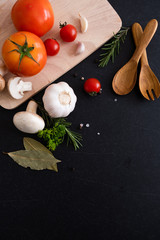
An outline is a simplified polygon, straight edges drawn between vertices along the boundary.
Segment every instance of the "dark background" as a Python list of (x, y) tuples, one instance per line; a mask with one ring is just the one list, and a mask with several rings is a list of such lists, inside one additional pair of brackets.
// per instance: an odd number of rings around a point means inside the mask
[[(6, 110), (0, 107), (0, 232), (0, 239), (5, 240), (37, 240), (66, 239), (82, 240), (89, 239), (100, 240), (133, 240), (156, 240), (160, 239), (160, 117), (160, 103), (159, 99), (153, 102), (145, 100), (140, 93), (137, 84), (133, 91), (127, 96), (117, 96), (112, 90), (111, 85), (114, 74), (130, 59), (135, 48), (130, 29), (125, 42), (121, 47), (120, 54), (116, 57), (114, 65), (110, 62), (106, 68), (98, 68), (95, 61), (103, 50), (98, 50), (77, 66), (56, 81), (67, 81), (75, 92), (78, 98), (78, 102), (74, 111), (67, 119), (72, 122), (72, 129), (81, 133), (83, 137), (83, 147), (75, 152), (72, 146), (68, 147), (63, 143), (53, 155), (63, 161), (58, 165), (59, 169), (58, 173), (47, 170), (41, 171), (34, 171), (20, 167), (10, 158), (2, 153), (16, 150), (23, 149), (23, 137), (28, 136), (36, 139), (36, 137), (19, 132), (12, 124), (13, 115), (17, 112), (26, 108), (27, 102), (14, 110)], [(140, 0), (109, 0), (111, 4), (119, 14), (125, 27), (131, 27), (134, 22), (139, 22), (144, 28), (148, 21), (153, 18), (160, 20), (160, 0)], [(160, 80), (159, 62), (160, 58), (160, 30), (159, 27), (147, 50), (150, 66)], [(97, 77), (101, 82), (103, 90), (101, 95), (93, 98), (84, 93), (82, 76), (86, 79), (90, 77)], [(79, 123), (89, 123), (90, 127), (79, 130)], [(40, 101), (45, 91), (42, 91), (34, 97)], [(78, 76), (74, 77), (75, 72)]]

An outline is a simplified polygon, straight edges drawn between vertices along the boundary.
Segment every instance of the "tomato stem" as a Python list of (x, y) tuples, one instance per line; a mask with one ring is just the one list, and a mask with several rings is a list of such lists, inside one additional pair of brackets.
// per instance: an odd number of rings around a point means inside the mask
[(10, 51), (9, 52), (9, 53), (12, 52), (16, 51), (17, 52), (20, 54), (18, 69), (19, 69), (22, 59), (26, 56), (28, 57), (39, 65), (39, 64), (33, 57), (30, 52), (33, 50), (34, 50), (34, 45), (31, 46), (33, 47), (28, 47), (28, 43), (26, 35), (23, 36), (25, 36), (25, 40), (24, 45), (20, 45), (12, 40), (10, 39), (8, 39), (9, 41), (13, 43), (13, 44), (17, 46), (18, 49), (14, 49)]
[(92, 92), (87, 93), (91, 96), (97, 96), (97, 92), (94, 91)]
[(61, 28), (62, 28), (66, 26), (67, 24), (66, 20), (62, 25), (60, 21), (59, 26)]

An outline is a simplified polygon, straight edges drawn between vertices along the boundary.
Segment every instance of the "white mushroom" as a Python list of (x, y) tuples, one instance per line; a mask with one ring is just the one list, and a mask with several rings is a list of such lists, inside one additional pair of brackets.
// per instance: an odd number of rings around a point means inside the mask
[(5, 82), (4, 78), (0, 75), (0, 92), (4, 90), (3, 89), (5, 88)]
[(22, 81), (20, 77), (13, 77), (9, 79), (8, 84), (8, 90), (11, 96), (16, 99), (20, 99), (23, 98), (25, 90), (26, 91), (31, 91), (32, 89), (32, 82), (24, 82), (23, 79)]
[(5, 87), (5, 79), (3, 77), (8, 71), (8, 70), (3, 61), (0, 59), (0, 91), (4, 91), (3, 90)]
[(19, 112), (15, 114), (13, 118), (13, 122), (16, 128), (23, 132), (27, 133), (31, 133), (32, 134), (36, 133), (40, 130), (43, 130), (44, 126), (45, 128), (45, 123), (42, 117), (40, 117), (37, 113), (36, 115), (37, 107), (37, 103), (31, 100), (28, 104), (26, 111)]
[(1, 58), (0, 61), (0, 75), (3, 77), (6, 73), (7, 75), (8, 70), (6, 66), (2, 60)]
[(73, 89), (65, 82), (58, 82), (60, 83), (55, 83), (50, 85), (45, 91), (43, 98), (44, 107), (45, 109), (51, 117), (56, 118), (62, 117), (66, 117), (74, 110), (77, 99), (76, 95), (74, 93)]

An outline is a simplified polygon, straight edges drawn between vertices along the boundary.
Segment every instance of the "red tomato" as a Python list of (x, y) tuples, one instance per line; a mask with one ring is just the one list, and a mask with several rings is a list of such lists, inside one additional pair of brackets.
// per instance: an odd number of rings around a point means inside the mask
[(31, 32), (39, 36), (39, 37), (42, 36), (49, 31), (52, 27), (54, 23), (54, 15), (52, 7), (49, 1), (47, 0), (17, 0), (13, 7), (12, 8), (11, 14), (12, 20), (15, 26), (18, 31), (26, 31)]
[(32, 33), (23, 31), (21, 32), (17, 32), (13, 34), (8, 38), (7, 38), (2, 47), (2, 56), (5, 63), (10, 72), (19, 76), (32, 76), (38, 73), (42, 70), (46, 63), (47, 59), (47, 55), (45, 47), (43, 41), (36, 35)]
[(101, 89), (101, 85), (98, 79), (94, 78), (90, 78), (86, 80), (84, 84), (84, 90), (88, 93), (93, 96), (97, 95), (97, 93), (99, 93)]
[(56, 55), (56, 53), (57, 55), (60, 49), (60, 46), (58, 42), (54, 39), (46, 39), (44, 42), (45, 48), (46, 46), (47, 55), (52, 56)]
[(60, 29), (61, 27), (60, 34), (60, 35), (63, 41), (67, 42), (71, 42), (75, 40), (77, 36), (77, 31), (75, 27), (73, 25), (69, 24), (68, 24), (65, 22), (64, 24), (60, 24)]

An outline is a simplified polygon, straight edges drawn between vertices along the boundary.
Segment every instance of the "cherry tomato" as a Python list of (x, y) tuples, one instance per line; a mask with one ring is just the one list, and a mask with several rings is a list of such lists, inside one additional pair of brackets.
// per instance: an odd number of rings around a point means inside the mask
[(61, 27), (60, 34), (60, 35), (63, 41), (67, 42), (71, 42), (75, 40), (77, 36), (77, 31), (75, 27), (73, 25), (69, 24), (68, 24), (65, 22), (64, 24), (60, 24), (60, 29)]
[(88, 93), (93, 96), (97, 95), (97, 93), (99, 93), (101, 89), (101, 85), (99, 80), (95, 78), (90, 78), (86, 80), (84, 84), (84, 90)]
[(51, 29), (54, 23), (54, 15), (52, 7), (49, 1), (47, 0), (17, 0), (15, 4), (13, 5), (11, 13), (12, 20), (15, 26), (18, 31), (26, 31), (31, 32), (39, 36), (39, 37), (42, 36)]
[(23, 31), (21, 32), (17, 32), (13, 34), (7, 39), (5, 41), (2, 47), (2, 56), (5, 63), (10, 72), (11, 72), (19, 76), (32, 76), (38, 73), (42, 70), (46, 63), (47, 59), (47, 54), (43, 41), (36, 35), (32, 33)]
[(52, 56), (56, 55), (56, 53), (57, 55), (60, 49), (60, 46), (58, 42), (54, 39), (46, 39), (44, 42), (45, 48), (46, 46), (47, 55)]

